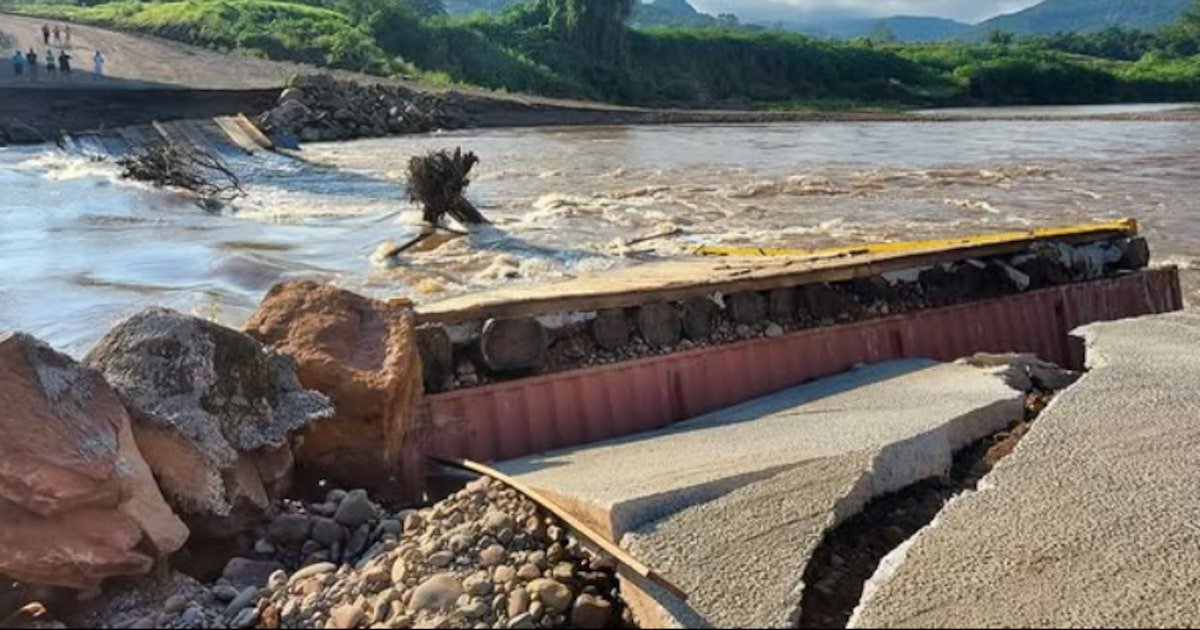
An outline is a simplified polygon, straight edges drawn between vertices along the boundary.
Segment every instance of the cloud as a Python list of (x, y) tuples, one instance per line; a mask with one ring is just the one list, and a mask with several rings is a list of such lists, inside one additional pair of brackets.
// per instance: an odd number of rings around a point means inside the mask
[(1040, 0), (690, 0), (698, 10), (713, 14), (727, 12), (735, 13), (744, 20), (813, 20), (855, 17), (883, 17), (895, 15), (912, 15), (945, 17), (973, 23), (999, 14), (1012, 12), (1036, 4)]

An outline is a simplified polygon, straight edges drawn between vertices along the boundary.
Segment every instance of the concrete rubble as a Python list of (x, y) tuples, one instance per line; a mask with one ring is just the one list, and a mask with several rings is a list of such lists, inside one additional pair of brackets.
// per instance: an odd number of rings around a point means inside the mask
[(133, 417), (133, 433), (165, 496), (198, 536), (223, 536), (250, 528), (287, 489), (292, 466), (290, 435), (309, 423), (332, 416), (332, 405), (323, 394), (304, 389), (296, 379), (294, 361), (241, 334), (207, 321), (157, 307), (134, 315), (111, 330), (86, 357), (85, 362), (105, 376)]
[(687, 605), (659, 592), (633, 603), (644, 625), (790, 626), (797, 619), (805, 564), (827, 530), (862, 508), (868, 500), (948, 471), (953, 452), (1022, 418), (1026, 391), (1012, 385), (1030, 384), (1033, 370), (1012, 356), (1007, 364), (991, 357), (981, 361), (991, 367), (909, 360), (880, 364), (794, 388), (654, 432), (500, 464), (501, 470), (562, 501), (689, 593)]
[(1194, 594), (1200, 586), (1200, 566), (1189, 555), (1200, 546), (1197, 522), (1195, 470), (1200, 469), (1200, 352), (1200, 313), (1183, 312), (1086, 326), (1081, 333), (1086, 340), (1089, 372), (1048, 406), (1018, 448), (985, 479), (978, 491), (955, 500), (925, 529), (886, 559), (870, 583), (851, 623), (855, 627), (1174, 627), (1200, 624), (1200, 607)]

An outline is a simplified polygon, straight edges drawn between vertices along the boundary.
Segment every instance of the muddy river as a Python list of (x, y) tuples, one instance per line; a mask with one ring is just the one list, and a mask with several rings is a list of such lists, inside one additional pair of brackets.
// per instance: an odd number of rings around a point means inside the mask
[[(407, 295), (424, 302), (500, 283), (545, 280), (682, 252), (701, 243), (810, 246), (873, 240), (893, 240), (1138, 217), (1159, 261), (1200, 267), (1200, 121), (1007, 121), (860, 123), (798, 123), (746, 126), (691, 126), (469, 131), (415, 137), (305, 146), (306, 162), (273, 155), (238, 161), (249, 195), (221, 214), (207, 214), (181, 196), (117, 180), (115, 167), (42, 147), (0, 149), (0, 328), (27, 330), (77, 355), (85, 351), (110, 324), (148, 305), (159, 304), (237, 325), (267, 289), (282, 278), (319, 277), (377, 296)], [(372, 261), (372, 254), (383, 241), (401, 241), (415, 233), (418, 213), (404, 201), (400, 179), (411, 154), (454, 145), (475, 151), (482, 159), (469, 193), (495, 225), (387, 268)], [(1189, 300), (1200, 300), (1200, 273), (1187, 273)], [(630, 245), (629, 240), (664, 233), (673, 235)]]

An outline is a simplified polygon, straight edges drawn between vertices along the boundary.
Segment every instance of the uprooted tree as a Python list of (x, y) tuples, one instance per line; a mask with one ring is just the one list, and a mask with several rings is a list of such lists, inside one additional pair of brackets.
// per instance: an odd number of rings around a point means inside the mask
[(473, 152), (463, 152), (461, 148), (457, 148), (452, 152), (445, 150), (437, 150), (411, 159), (408, 167), (407, 188), (410, 200), (422, 205), (424, 222), (436, 227), (443, 225), (446, 215), (464, 225), (486, 224), (486, 219), (463, 194), (469, 183), (469, 172), (480, 161)]
[(121, 178), (148, 182), (160, 187), (175, 187), (195, 193), (199, 205), (207, 209), (217, 208), (230, 201), (245, 194), (239, 178), (217, 157), (199, 150), (188, 150), (172, 145), (160, 145), (118, 159), (117, 163), (122, 169)]

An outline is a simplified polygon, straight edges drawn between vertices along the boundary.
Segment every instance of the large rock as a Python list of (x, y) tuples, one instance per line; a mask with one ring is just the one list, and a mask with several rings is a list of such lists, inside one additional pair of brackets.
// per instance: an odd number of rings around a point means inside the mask
[(0, 573), (19, 581), (94, 591), (106, 577), (146, 573), (157, 559), (180, 549), (189, 534), (186, 528), (166, 504), (133, 438), (129, 417), (116, 394), (96, 371), (88, 369), (26, 334), (8, 334), (0, 337)]
[(302, 447), (294, 451), (299, 465), (341, 484), (377, 490), (390, 482), (384, 471), (397, 471), (405, 441), (417, 426), (416, 411), (423, 392), (422, 371), (411, 304), (403, 299), (384, 303), (331, 286), (306, 281), (284, 283), (274, 287), (244, 327), (247, 333), (296, 358), (300, 380), (305, 386), (326, 393), (336, 404), (337, 412), (333, 421), (315, 424), (306, 431)]
[(303, 389), (297, 379), (293, 362), (245, 335), (207, 321), (158, 307), (139, 313), (112, 329), (88, 355), (85, 362), (103, 373), (129, 409), (137, 442), (168, 500), (199, 536), (224, 536), (253, 527), (286, 488), (292, 464), (289, 437), (312, 421), (333, 416), (332, 405), (324, 395)]

